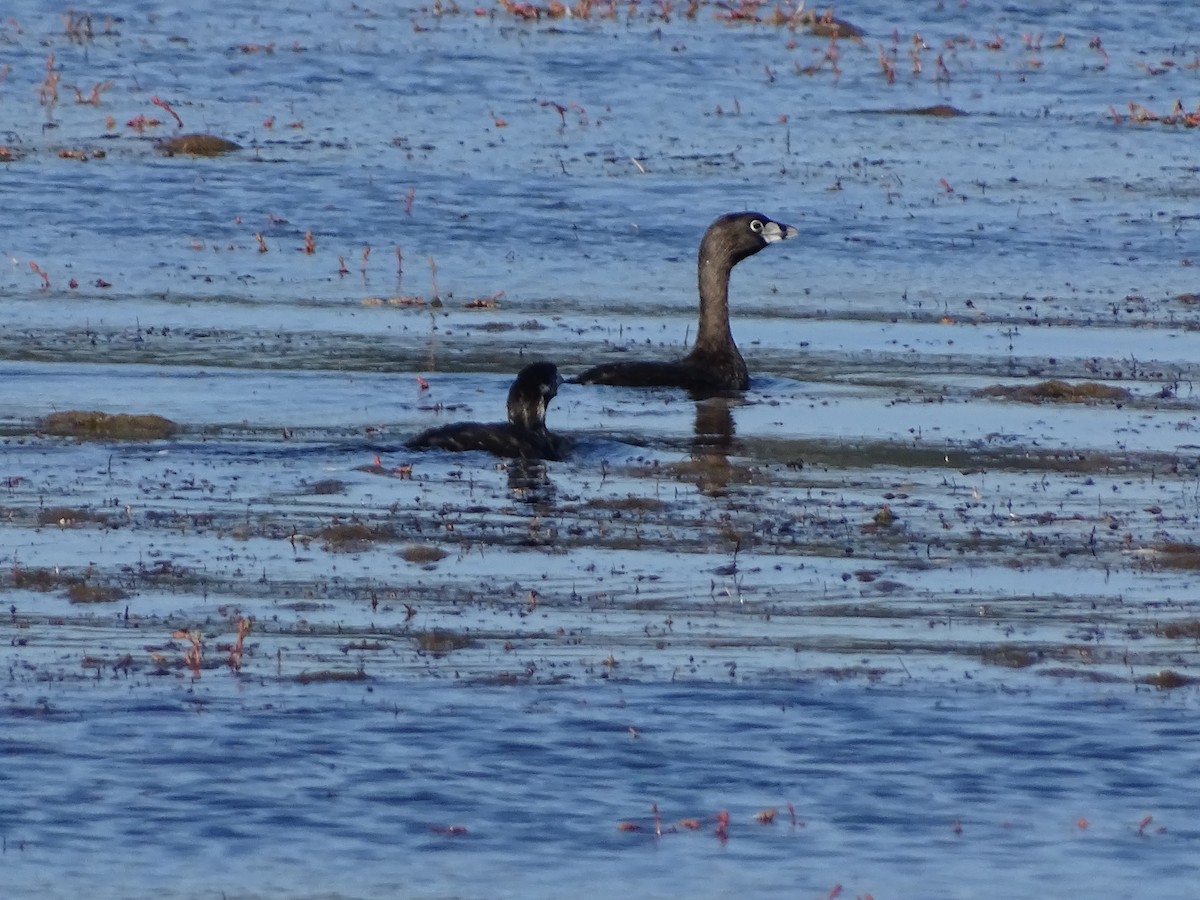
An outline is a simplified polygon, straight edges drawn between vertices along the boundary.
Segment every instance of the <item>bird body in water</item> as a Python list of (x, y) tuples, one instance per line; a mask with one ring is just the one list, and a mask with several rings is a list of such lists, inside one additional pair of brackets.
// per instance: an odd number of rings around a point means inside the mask
[(524, 367), (518, 374), (509, 390), (507, 402), (507, 423), (464, 422), (440, 426), (421, 433), (406, 443), (408, 450), (438, 449), (456, 452), (467, 451), (482, 451), (503, 457), (522, 459), (562, 460), (570, 450), (569, 440), (549, 431), (545, 423), (547, 408), (563, 381), (554, 363), (538, 362)]
[(576, 383), (634, 387), (680, 387), (699, 395), (749, 389), (749, 374), (745, 362), (733, 339), (729, 323), (728, 290), (731, 271), (737, 263), (773, 243), (797, 237), (798, 230), (755, 212), (725, 214), (710, 224), (701, 241), (698, 258), (698, 283), (700, 299), (700, 317), (696, 343), (686, 357), (673, 361), (621, 361), (594, 366), (572, 380)]

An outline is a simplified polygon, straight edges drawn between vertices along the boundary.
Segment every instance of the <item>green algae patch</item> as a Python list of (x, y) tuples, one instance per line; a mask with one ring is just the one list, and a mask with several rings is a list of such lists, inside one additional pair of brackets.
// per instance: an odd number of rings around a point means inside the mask
[(109, 414), (97, 411), (66, 411), (50, 414), (41, 420), (40, 428), (43, 433), (59, 437), (73, 437), (84, 440), (163, 440), (174, 436), (181, 430), (175, 422), (158, 415)]
[(168, 156), (180, 155), (213, 157), (225, 154), (241, 149), (237, 143), (210, 134), (184, 134), (160, 142), (158, 146), (161, 152)]
[(1059, 380), (1049, 380), (1032, 385), (994, 385), (977, 391), (975, 396), (988, 397), (1000, 397), (1030, 403), (1057, 402), (1083, 403), (1104, 401), (1119, 402), (1128, 401), (1132, 395), (1127, 389), (1110, 386), (1095, 382), (1082, 382), (1073, 384)]

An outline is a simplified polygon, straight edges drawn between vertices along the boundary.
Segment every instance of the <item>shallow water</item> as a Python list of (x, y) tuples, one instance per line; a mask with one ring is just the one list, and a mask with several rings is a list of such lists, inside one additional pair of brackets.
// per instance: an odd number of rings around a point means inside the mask
[[(1200, 38), (1172, 4), (1142, 4), (1135, 29), (1100, 5), (1059, 4), (1026, 15), (997, 4), (838, 7), (868, 38), (837, 43), (782, 25), (727, 22), (729, 7), (656, 5), (529, 22), (504, 7), (370, 9), (110, 7), (86, 24), (18, 2), (0, 28), (0, 247), (0, 566), (6, 611), (0, 815), (6, 890), (13, 896), (549, 896), (581, 878), (636, 896), (715, 896), (786, 889), (804, 896), (944, 896), (1194, 896), (1197, 669), (1200, 658), (1200, 506), (1195, 128), (1130, 119), (1130, 103), (1163, 117), (1200, 101)], [(412, 432), (447, 420), (499, 418), (511, 376), (529, 358), (551, 358), (568, 374), (609, 358), (679, 354), (694, 334), (694, 246), (713, 215), (757, 207), (802, 231), (741, 265), (733, 278), (734, 331), (755, 377), (746, 396), (696, 402), (676, 392), (563, 387), (550, 424), (578, 441), (571, 461), (528, 467), (402, 449)], [(165, 415), (181, 427), (171, 440), (84, 442), (44, 435), (40, 418), (70, 408)], [(1055, 379), (1126, 389), (1117, 400), (1027, 403), (980, 393)], [(163, 157), (155, 143), (178, 132), (162, 98), (185, 122), (243, 145), (223, 158)], [(898, 114), (950, 103), (965, 117)], [(188, 631), (203, 640), (203, 658), (188, 660)], [(238, 622), (251, 623), (236, 673)]]

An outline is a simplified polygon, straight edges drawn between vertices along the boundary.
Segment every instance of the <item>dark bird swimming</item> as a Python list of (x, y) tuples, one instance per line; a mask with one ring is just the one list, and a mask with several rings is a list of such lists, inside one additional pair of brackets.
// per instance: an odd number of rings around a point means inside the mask
[(733, 339), (729, 322), (728, 293), (730, 274), (736, 264), (773, 243), (797, 237), (798, 230), (754, 211), (722, 215), (710, 225), (701, 241), (698, 258), (698, 282), (700, 302), (699, 327), (695, 344), (687, 356), (675, 361), (622, 361), (595, 366), (574, 379), (575, 383), (635, 387), (680, 387), (699, 395), (749, 389), (749, 374), (745, 362)]
[(524, 367), (518, 374), (509, 390), (507, 402), (507, 422), (486, 424), (474, 422), (454, 423), (427, 430), (408, 441), (406, 447), (413, 450), (438, 449), (455, 452), (468, 451), (484, 451), (502, 457), (526, 459), (562, 460), (569, 451), (570, 441), (549, 431), (544, 423), (547, 409), (563, 380), (554, 363), (538, 362)]

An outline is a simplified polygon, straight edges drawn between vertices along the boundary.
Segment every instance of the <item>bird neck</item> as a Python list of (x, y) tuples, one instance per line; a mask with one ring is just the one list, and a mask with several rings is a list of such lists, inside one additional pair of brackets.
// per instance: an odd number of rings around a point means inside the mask
[(510, 400), (508, 407), (508, 421), (512, 426), (532, 431), (545, 427), (546, 406), (540, 397), (536, 399), (521, 397)]
[(695, 350), (718, 351), (734, 345), (729, 322), (728, 295), (731, 266), (725, 254), (719, 253), (709, 246), (709, 240), (701, 245), (698, 267), (698, 283), (700, 298), (700, 317)]

